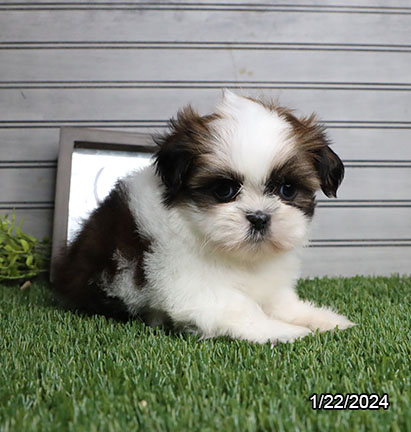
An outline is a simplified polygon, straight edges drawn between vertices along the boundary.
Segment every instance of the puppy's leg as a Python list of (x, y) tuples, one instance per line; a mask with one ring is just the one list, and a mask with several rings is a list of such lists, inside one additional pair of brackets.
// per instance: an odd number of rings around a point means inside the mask
[(172, 318), (175, 323), (186, 327), (195, 328), (202, 336), (207, 337), (228, 336), (235, 338), (247, 340), (251, 342), (264, 343), (268, 341), (274, 342), (290, 342), (303, 337), (311, 333), (310, 329), (306, 327), (291, 324), (269, 318), (259, 306), (252, 300), (236, 292), (229, 295), (224, 300), (221, 295), (216, 304), (210, 304), (210, 300), (204, 297), (201, 305), (197, 302), (189, 308), (179, 308), (179, 310), (172, 314)]
[(245, 339), (251, 342), (264, 343), (268, 341), (275, 343), (278, 342), (291, 342), (304, 337), (312, 332), (309, 328), (302, 326), (290, 324), (274, 319), (270, 319), (265, 315), (263, 311), (244, 311), (230, 311), (221, 322), (217, 323), (217, 334), (227, 334), (233, 338)]
[(339, 329), (346, 329), (355, 325), (355, 324), (342, 315), (336, 313), (330, 309), (325, 307), (318, 307), (309, 302), (300, 300), (293, 289), (279, 291), (263, 308), (269, 316), (295, 325), (305, 326), (313, 330), (325, 331), (334, 329), (338, 326)]

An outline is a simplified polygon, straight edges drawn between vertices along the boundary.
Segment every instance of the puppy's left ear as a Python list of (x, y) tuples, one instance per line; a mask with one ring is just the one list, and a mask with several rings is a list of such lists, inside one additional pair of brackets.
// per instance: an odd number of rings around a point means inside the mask
[(341, 183), (344, 177), (344, 166), (341, 160), (335, 152), (326, 144), (321, 150), (317, 151), (315, 165), (320, 179), (321, 189), (327, 197), (337, 197), (337, 190)]
[(341, 160), (338, 156), (329, 146), (329, 141), (326, 135), (324, 127), (318, 122), (314, 114), (308, 117), (304, 117), (297, 119), (291, 112), (285, 112), (286, 119), (290, 122), (293, 127), (298, 140), (303, 148), (313, 157), (314, 166), (318, 174), (320, 181), (320, 186), (322, 190), (327, 197), (337, 197), (337, 190), (341, 183), (344, 177), (344, 166)]

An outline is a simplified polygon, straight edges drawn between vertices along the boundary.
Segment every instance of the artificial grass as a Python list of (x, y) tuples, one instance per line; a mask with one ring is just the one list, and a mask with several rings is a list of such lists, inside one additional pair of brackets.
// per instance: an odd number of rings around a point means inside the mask
[[(358, 277), (300, 281), (298, 290), (302, 296), (323, 304), (331, 305), (358, 324), (354, 328), (333, 333), (316, 334), (290, 344), (279, 344), (273, 348), (225, 339), (200, 340), (194, 335), (172, 334), (162, 329), (151, 329), (138, 322), (120, 323), (100, 317), (79, 316), (54, 306), (46, 283), (35, 283), (27, 291), (20, 291), (16, 285), (0, 285), (0, 431), (7, 431), (183, 431), (314, 431), (343, 430), (362, 431), (411, 430), (410, 393), (410, 309), (411, 277), (374, 278)], [(308, 398), (312, 393), (385, 393), (389, 394), (390, 408), (377, 410), (314, 411)]]

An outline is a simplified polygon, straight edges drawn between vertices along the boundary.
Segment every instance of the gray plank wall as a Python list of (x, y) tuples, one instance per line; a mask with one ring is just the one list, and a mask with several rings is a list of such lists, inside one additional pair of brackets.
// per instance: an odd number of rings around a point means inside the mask
[(328, 127), (336, 150), (346, 162), (346, 178), (337, 201), (321, 196), (312, 232), (313, 246), (305, 251), (304, 275), (334, 275), (411, 273), (411, 6), (409, 0), (339, 1), (336, 7), (332, 1), (283, 1), (259, 3), (251, 1), (218, 3), (196, 2), (2, 2), (0, 8), (0, 211), (5, 214), (15, 207), (18, 217), (24, 216), (26, 229), (37, 236), (51, 235), (56, 161), (60, 126), (81, 126), (131, 131), (158, 131), (165, 127), (167, 119), (186, 103), (192, 103), (203, 113), (211, 109), (222, 87), (240, 89), (243, 93), (273, 97), (305, 114), (316, 111)]

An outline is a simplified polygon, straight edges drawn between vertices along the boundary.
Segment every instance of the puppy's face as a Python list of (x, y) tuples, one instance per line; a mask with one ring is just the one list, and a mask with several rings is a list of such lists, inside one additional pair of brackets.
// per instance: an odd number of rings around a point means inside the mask
[(164, 201), (167, 206), (178, 208), (192, 229), (202, 241), (204, 246), (247, 258), (255, 257), (272, 252), (291, 250), (305, 243), (309, 223), (315, 209), (315, 193), (320, 187), (327, 196), (336, 196), (336, 192), (344, 174), (344, 168), (339, 158), (329, 147), (322, 127), (317, 124), (313, 117), (299, 120), (286, 109), (245, 98), (226, 92), (214, 115), (201, 117), (189, 107), (179, 113), (177, 119), (171, 122), (171, 132), (156, 141), (161, 146), (156, 156), (156, 168), (165, 186)]

